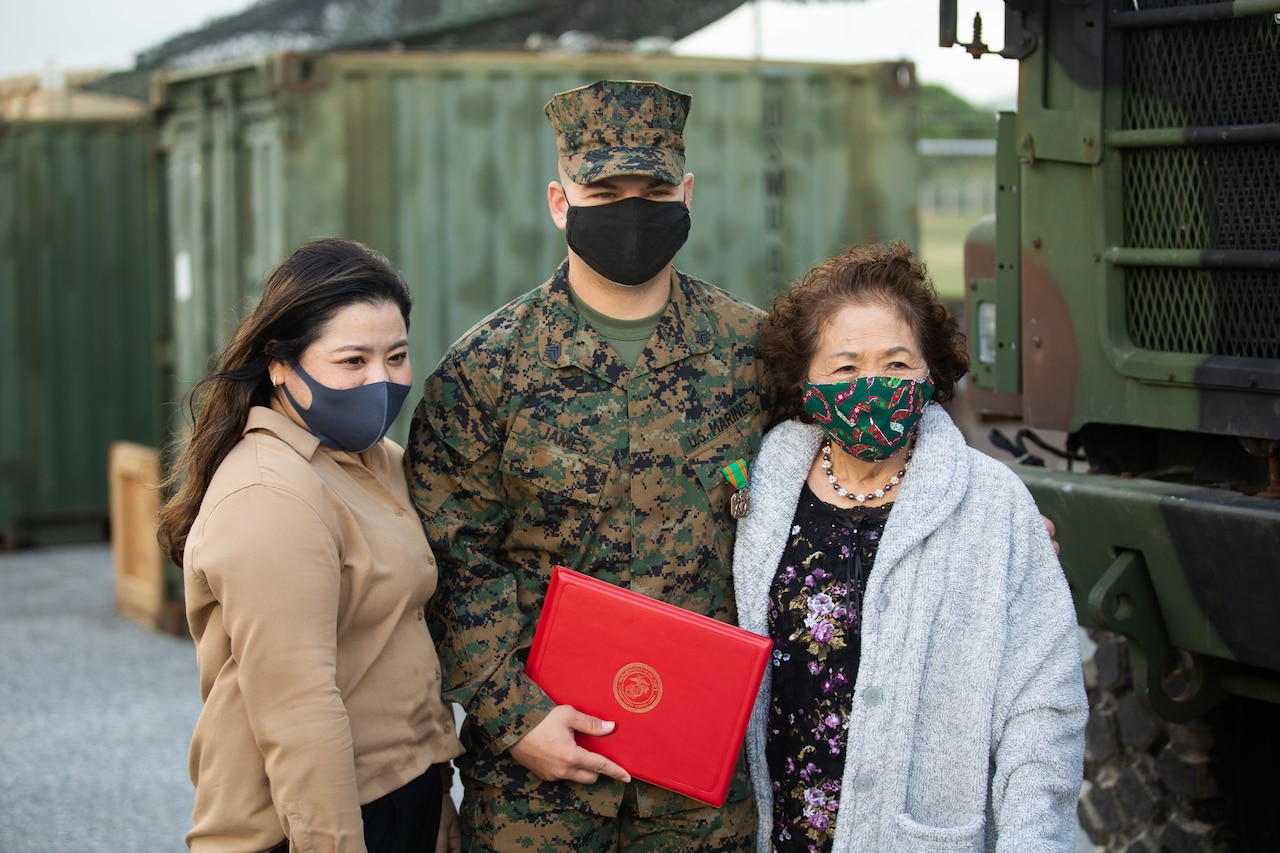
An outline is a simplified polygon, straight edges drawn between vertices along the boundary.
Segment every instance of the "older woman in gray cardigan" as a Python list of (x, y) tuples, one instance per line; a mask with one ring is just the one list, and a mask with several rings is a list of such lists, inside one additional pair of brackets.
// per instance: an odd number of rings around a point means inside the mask
[(1073, 604), (1041, 516), (1021, 481), (1006, 467), (969, 447), (942, 407), (967, 369), (962, 339), (908, 248), (900, 244), (856, 248), (815, 268), (794, 288), (776, 298), (760, 337), (770, 385), (788, 418), (768, 433), (750, 471), (752, 509), (739, 524), (733, 570), (741, 626), (775, 640), (773, 659), (757, 700), (746, 743), (759, 811), (760, 850), (905, 851), (1072, 851), (1087, 712)]

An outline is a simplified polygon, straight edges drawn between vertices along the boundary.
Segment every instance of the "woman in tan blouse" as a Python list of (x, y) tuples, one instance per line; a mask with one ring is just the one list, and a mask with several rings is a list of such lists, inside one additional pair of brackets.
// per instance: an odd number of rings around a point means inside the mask
[(161, 513), (159, 538), (168, 555), (183, 568), (188, 621), (196, 643), (204, 707), (193, 734), (189, 763), (197, 794), (188, 845), (195, 852), (326, 851), (386, 853), (458, 848), (456, 814), (448, 791), (448, 761), (462, 751), (449, 710), (440, 698), (440, 670), (422, 610), (437, 586), (436, 565), (406, 489), (400, 447), (384, 437), (413, 382), (406, 343), (412, 297), (384, 257), (351, 240), (324, 239), (305, 244), (271, 273), (258, 306), (240, 325), (214, 371), (193, 391), (194, 429), (169, 484), (181, 484)]

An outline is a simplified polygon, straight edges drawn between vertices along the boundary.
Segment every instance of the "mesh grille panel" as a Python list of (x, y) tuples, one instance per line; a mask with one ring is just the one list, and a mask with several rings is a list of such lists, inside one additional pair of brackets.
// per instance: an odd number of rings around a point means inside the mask
[(1260, 250), (1280, 248), (1280, 145), (1239, 145), (1172, 148), (1136, 149), (1124, 152), (1125, 244), (1142, 248)]
[(1253, 271), (1215, 271), (1167, 268), (1133, 268), (1126, 271), (1126, 313), (1130, 338), (1137, 347), (1151, 350), (1204, 355), (1270, 359), (1280, 359), (1280, 284), (1276, 273)]
[[(1270, 14), (1224, 21), (1126, 32), (1124, 68), (1126, 93), (1123, 121), (1124, 129), (1266, 123), (1276, 121), (1280, 111), (1280, 26)], [(1183, 3), (1143, 4), (1144, 8), (1162, 5), (1196, 5)]]
[[(1227, 21), (1124, 31), (1124, 100), (1121, 125), (1127, 130), (1262, 124), (1280, 122), (1280, 24), (1269, 14)], [(1273, 251), (1280, 249), (1280, 144), (1249, 144), (1146, 148), (1123, 151), (1124, 245), (1137, 248)], [(1210, 356), (1280, 359), (1280, 271), (1130, 267), (1123, 270), (1127, 329), (1134, 344), (1148, 350)], [(1197, 6), (1210, 0), (1141, 0), (1140, 9)]]

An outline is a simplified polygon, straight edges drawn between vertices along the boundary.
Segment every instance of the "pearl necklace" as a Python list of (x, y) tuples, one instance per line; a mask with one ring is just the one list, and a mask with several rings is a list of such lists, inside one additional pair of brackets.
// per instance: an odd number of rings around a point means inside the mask
[(832, 442), (830, 438), (824, 441), (822, 448), (822, 465), (826, 472), (827, 480), (832, 486), (834, 491), (841, 497), (862, 503), (871, 498), (881, 498), (895, 486), (899, 484), (905, 474), (913, 453), (913, 448), (909, 448), (902, 469), (884, 486), (869, 494), (852, 494), (838, 483), (833, 471), (830, 456)]

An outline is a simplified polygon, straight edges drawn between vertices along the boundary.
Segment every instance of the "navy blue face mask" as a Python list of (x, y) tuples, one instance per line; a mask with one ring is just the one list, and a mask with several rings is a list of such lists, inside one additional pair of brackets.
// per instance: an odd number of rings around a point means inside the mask
[(398, 414), (412, 386), (385, 381), (367, 384), (347, 389), (336, 389), (323, 385), (311, 377), (296, 361), (291, 365), (310, 390), (312, 395), (311, 408), (303, 409), (288, 390), (287, 385), (282, 385), (286, 396), (310, 431), (327, 447), (361, 453), (370, 449), (384, 437)]

